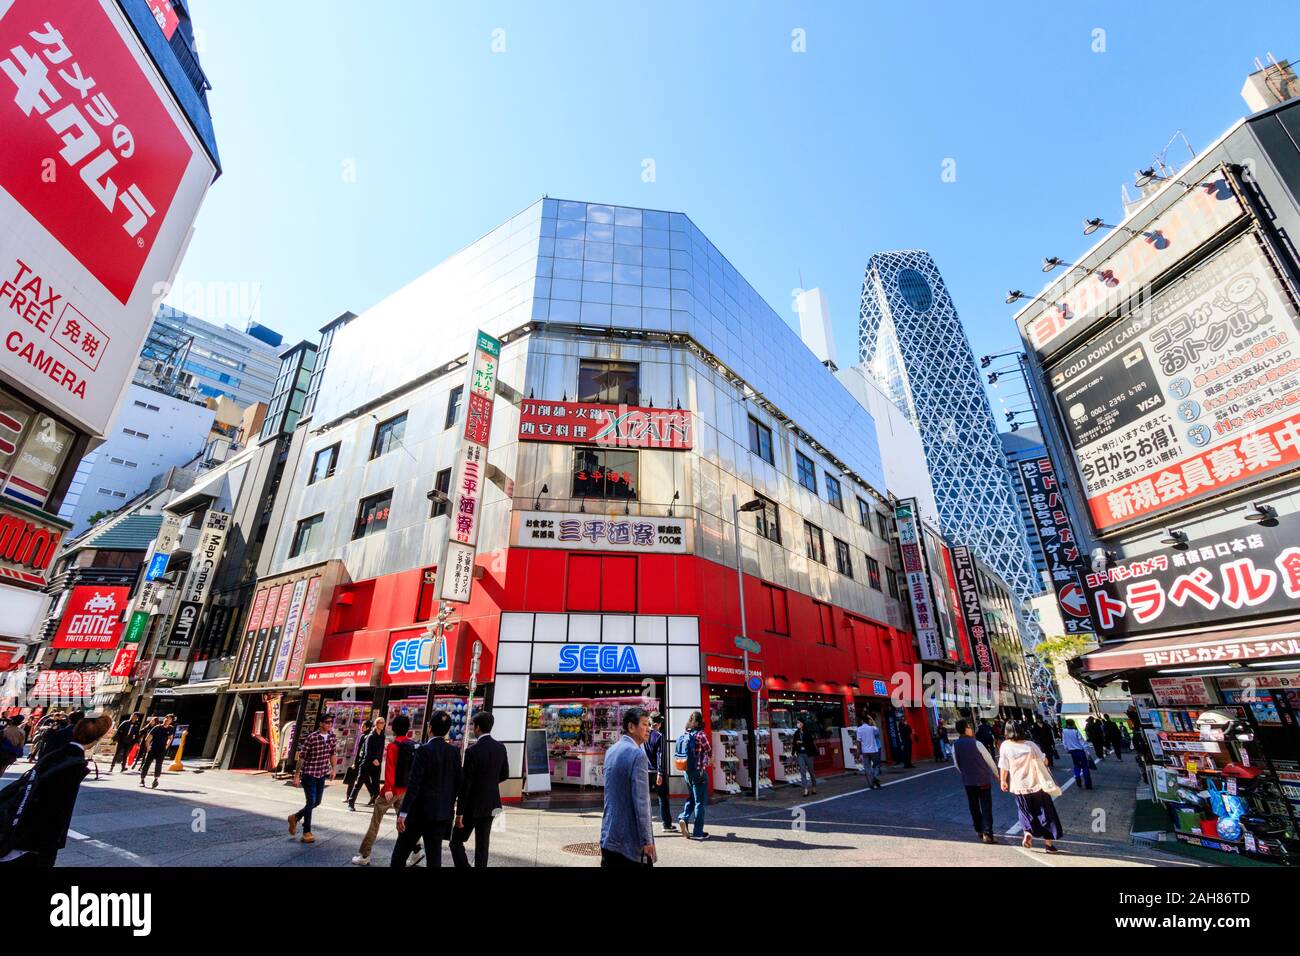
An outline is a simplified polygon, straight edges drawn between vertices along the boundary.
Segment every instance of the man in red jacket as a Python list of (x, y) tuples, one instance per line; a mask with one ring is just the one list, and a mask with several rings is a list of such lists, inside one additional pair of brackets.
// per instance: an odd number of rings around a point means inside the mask
[(375, 801), (372, 818), (357, 855), (350, 860), (353, 865), (364, 866), (369, 865), (371, 852), (383, 819), (389, 810), (400, 806), (406, 791), (407, 778), (416, 747), (414, 740), (409, 736), (410, 720), (406, 715), (398, 714), (391, 723), (395, 738), (386, 745), (384, 752), (382, 785)]

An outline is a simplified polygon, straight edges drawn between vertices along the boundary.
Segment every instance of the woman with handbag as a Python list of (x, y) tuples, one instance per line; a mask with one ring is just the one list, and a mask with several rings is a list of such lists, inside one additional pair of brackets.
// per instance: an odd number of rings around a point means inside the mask
[(1028, 739), (1028, 729), (1017, 721), (1008, 721), (1005, 730), (1005, 740), (999, 749), (998, 760), (1002, 791), (1013, 793), (1017, 806), (1019, 822), (1024, 832), (1022, 847), (1031, 848), (1034, 836), (1043, 838), (1047, 853), (1059, 852), (1053, 842), (1062, 836), (1062, 827), (1052, 797), (1061, 795), (1061, 791), (1048, 769), (1048, 759), (1036, 743)]

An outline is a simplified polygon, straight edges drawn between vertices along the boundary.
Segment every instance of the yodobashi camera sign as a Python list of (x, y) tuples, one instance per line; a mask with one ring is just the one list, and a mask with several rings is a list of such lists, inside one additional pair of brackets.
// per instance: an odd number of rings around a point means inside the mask
[(157, 287), (170, 281), (215, 167), (114, 0), (0, 0), (0, 275), (0, 374), (92, 435), (104, 435), (130, 377), (152, 316)]

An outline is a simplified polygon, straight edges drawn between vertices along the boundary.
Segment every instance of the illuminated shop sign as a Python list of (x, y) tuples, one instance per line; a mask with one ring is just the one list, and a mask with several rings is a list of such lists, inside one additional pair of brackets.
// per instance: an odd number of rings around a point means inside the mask
[(560, 647), (557, 673), (608, 674), (631, 673), (641, 673), (641, 667), (633, 646), (608, 644), (594, 645), (567, 644)]
[(1122, 559), (1102, 572), (1086, 572), (1084, 579), (1100, 636), (1121, 637), (1135, 634), (1296, 612), (1300, 607), (1300, 518), (1291, 515), (1279, 518), (1272, 527), (1261, 525), (1198, 538), (1185, 548), (1172, 546), (1131, 559)]
[[(386, 669), (386, 682), (391, 683), (427, 682), (433, 670), (432, 661), (435, 644), (439, 645), (436, 670), (440, 672), (447, 670), (447, 640), (440, 641), (422, 634), (413, 637), (395, 638), (390, 648)], [(416, 677), (418, 681), (410, 681), (405, 678)]]
[(69, 596), (52, 645), (56, 649), (114, 649), (117, 645), (123, 629), (122, 612), (126, 605), (129, 587), (107, 587), (81, 585), (73, 588)]
[(50, 564), (57, 551), (67, 525), (51, 516), (38, 519), (24, 512), (0, 503), (0, 581), (22, 584), (31, 587), (41, 587), (46, 583)]

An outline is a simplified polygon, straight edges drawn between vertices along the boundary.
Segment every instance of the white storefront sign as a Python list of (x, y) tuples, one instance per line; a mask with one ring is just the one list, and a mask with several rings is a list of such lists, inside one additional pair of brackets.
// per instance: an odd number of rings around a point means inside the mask
[(592, 550), (637, 553), (689, 553), (692, 540), (692, 524), (691, 519), (653, 516), (607, 516), (595, 514), (528, 511), (515, 514), (513, 542), (516, 546), (573, 550)]

